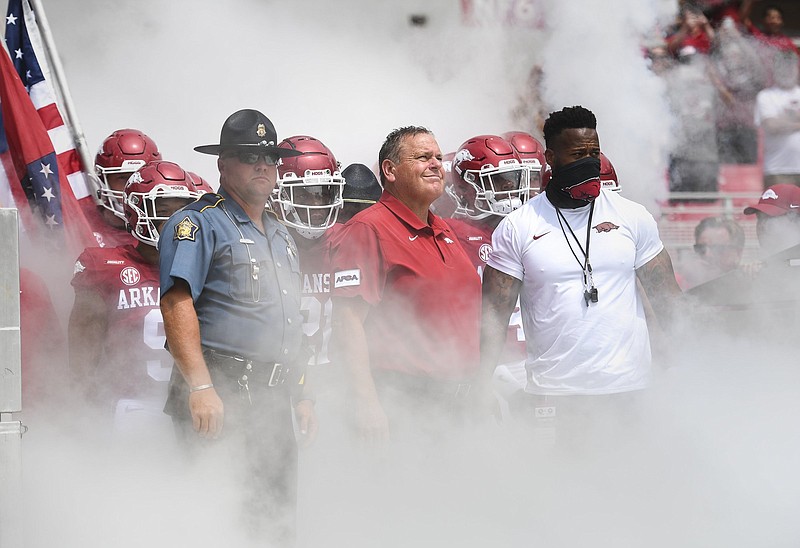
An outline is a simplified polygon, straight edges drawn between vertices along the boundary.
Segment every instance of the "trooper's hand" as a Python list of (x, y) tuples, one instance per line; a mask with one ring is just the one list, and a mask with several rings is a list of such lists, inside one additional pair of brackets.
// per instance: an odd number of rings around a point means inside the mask
[(200, 437), (215, 439), (220, 435), (223, 427), (224, 415), (224, 405), (213, 387), (207, 389), (189, 393), (189, 405), (193, 423), (193, 427)]

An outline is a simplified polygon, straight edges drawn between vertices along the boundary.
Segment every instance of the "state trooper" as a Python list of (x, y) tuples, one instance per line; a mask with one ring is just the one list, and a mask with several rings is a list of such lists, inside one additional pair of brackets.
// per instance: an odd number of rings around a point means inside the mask
[(278, 148), (276, 130), (263, 113), (246, 108), (229, 116), (222, 128), (219, 144), (194, 147), (197, 152), (218, 156), (217, 164), (220, 175), (220, 193), (211, 193), (172, 216), (161, 232), (160, 251), (161, 306), (168, 347), (175, 361), (165, 412), (172, 416), (178, 437), (198, 453), (211, 447), (228, 446), (247, 475), (248, 513), (258, 532), (265, 532), (275, 545), (291, 545), (293, 541), (297, 476), (297, 442), (292, 421), (293, 407), (302, 445), (314, 439), (317, 425), (312, 398), (300, 381), (303, 372), (298, 367), (309, 360), (303, 349), (299, 267), (296, 246), (286, 229), (265, 206), (275, 186), (279, 158), (300, 154), (292, 149)]

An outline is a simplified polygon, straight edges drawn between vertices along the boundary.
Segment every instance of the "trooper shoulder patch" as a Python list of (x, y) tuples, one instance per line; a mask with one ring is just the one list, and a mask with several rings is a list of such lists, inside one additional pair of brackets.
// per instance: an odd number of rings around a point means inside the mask
[(187, 240), (194, 241), (196, 234), (200, 227), (193, 222), (187, 215), (183, 220), (176, 224), (175, 229), (174, 240)]

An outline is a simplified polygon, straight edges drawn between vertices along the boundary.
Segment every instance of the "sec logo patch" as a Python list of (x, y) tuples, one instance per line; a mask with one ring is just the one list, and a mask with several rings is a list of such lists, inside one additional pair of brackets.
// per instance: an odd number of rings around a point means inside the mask
[(130, 266), (123, 268), (120, 274), (120, 278), (123, 283), (130, 286), (135, 285), (140, 281), (141, 277), (139, 271), (135, 267)]
[(482, 244), (478, 251), (479, 258), (486, 264), (490, 255), (492, 251), (491, 245), (487, 244)]

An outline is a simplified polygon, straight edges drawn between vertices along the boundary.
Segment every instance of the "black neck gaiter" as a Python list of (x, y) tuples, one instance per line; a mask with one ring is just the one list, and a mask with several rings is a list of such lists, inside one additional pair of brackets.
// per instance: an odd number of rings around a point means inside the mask
[(544, 190), (550, 202), (556, 207), (570, 209), (582, 207), (590, 203), (599, 195), (601, 186), (600, 179), (600, 159), (592, 157), (586, 157), (553, 170), (551, 179)]

